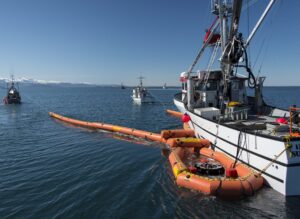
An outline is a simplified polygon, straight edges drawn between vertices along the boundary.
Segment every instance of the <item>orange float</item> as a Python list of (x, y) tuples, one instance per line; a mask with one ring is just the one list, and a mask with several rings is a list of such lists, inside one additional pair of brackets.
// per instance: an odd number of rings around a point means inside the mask
[(188, 137), (194, 137), (195, 135), (194, 131), (190, 129), (191, 130), (176, 129), (178, 130), (165, 130), (161, 131), (161, 137), (163, 137), (165, 139), (173, 138)]
[(164, 143), (167, 141), (158, 134), (154, 133), (130, 128), (109, 124), (94, 122), (90, 122), (79, 120), (74, 119), (62, 116), (58, 114), (49, 111), (49, 115), (52, 117), (70, 124), (76, 125), (84, 127), (93, 128), (109, 131), (116, 132), (133, 136), (141, 138), (147, 139)]
[(171, 115), (173, 116), (181, 119), (183, 115), (183, 113), (176, 111), (167, 109), (166, 112)]
[[(259, 175), (255, 173), (252, 169), (240, 163), (235, 166), (238, 176), (237, 178), (224, 177), (218, 178), (211, 178), (192, 173), (187, 166), (183, 163), (183, 159), (186, 154), (194, 153), (195, 148), (191, 148), (175, 147), (169, 156), (169, 160), (172, 167), (173, 173), (175, 177), (177, 185), (183, 187), (190, 189), (199, 191), (205, 194), (212, 195), (216, 195), (226, 197), (235, 197), (248, 196), (252, 195), (263, 186), (263, 178)], [(231, 168), (234, 162), (233, 160), (222, 153), (214, 151), (208, 148), (202, 147), (200, 150), (200, 154), (213, 159), (221, 163), (225, 169)]]
[(212, 144), (207, 139), (189, 138), (169, 138), (166, 143), (171, 147), (196, 147), (200, 148), (204, 147), (208, 147)]

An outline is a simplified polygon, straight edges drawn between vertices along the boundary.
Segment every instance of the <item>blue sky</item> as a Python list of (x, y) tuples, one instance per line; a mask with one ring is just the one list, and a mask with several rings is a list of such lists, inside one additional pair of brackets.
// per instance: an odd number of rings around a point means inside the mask
[[(205, 0), (38, 0), (1, 0), (0, 5), (0, 77), (6, 77), (12, 72), (18, 77), (75, 82), (88, 82), (100, 84), (118, 84), (122, 82), (128, 85), (137, 85), (137, 78), (140, 74), (146, 77), (145, 85), (161, 85), (165, 82), (169, 85), (179, 85), (179, 73), (188, 69), (201, 45), (205, 29), (208, 28), (214, 17), (210, 13), (210, 0)], [(272, 12), (253, 41), (251, 47), (251, 59), (256, 74), (262, 63), (261, 74), (267, 76), (267, 85), (300, 85), (299, 69), (300, 55), (300, 43), (299, 39), (300, 30), (298, 14), (300, 7), (300, 0), (278, 0)], [(250, 24), (251, 28), (269, 1), (259, 0), (249, 10)], [(244, 10), (241, 26), (246, 36), (248, 31), (246, 19), (248, 14), (248, 10)], [(207, 63), (205, 59), (199, 64), (198, 68), (205, 68)], [(264, 42), (259, 58), (257, 58), (262, 42)]]

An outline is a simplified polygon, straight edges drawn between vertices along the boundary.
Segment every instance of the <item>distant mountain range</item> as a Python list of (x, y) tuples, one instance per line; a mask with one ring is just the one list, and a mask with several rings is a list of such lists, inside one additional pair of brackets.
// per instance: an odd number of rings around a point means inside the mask
[[(23, 77), (21, 78), (15, 78), (14, 81), (21, 84), (25, 84), (31, 85), (29, 84), (38, 85), (69, 85), (67, 86), (73, 85), (90, 86), (97, 86), (96, 84), (92, 84), (87, 82), (77, 83), (68, 82), (52, 81), (40, 80), (34, 79), (30, 79)], [(1, 84), (5, 83), (5, 84), (10, 82), (12, 80), (9, 78), (0, 78), (0, 82)]]
[[(85, 87), (92, 86), (111, 87), (121, 87), (121, 85), (119, 84), (95, 84), (87, 82), (66, 82), (54, 81), (50, 80), (50, 81), (43, 80), (33, 79), (23, 77), (19, 78), (16, 78), (13, 80), (23, 86), (29, 85), (28, 86), (32, 85), (49, 86), (67, 86), (67, 87), (72, 86), (76, 86)], [(2, 87), (6, 86), (7, 83), (11, 82), (11, 79), (9, 78), (1, 78), (0, 76), (0, 84)], [(149, 88), (162, 88), (162, 86), (157, 86), (153, 85), (155, 86), (146, 86)], [(179, 88), (176, 86), (168, 86), (168, 89), (173, 88)], [(136, 86), (127, 86), (125, 85), (126, 88), (131, 88)]]

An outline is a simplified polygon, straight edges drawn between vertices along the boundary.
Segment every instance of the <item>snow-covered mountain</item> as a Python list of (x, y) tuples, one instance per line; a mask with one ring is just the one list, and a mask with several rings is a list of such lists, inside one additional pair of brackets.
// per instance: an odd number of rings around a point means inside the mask
[[(47, 85), (96, 85), (87, 82), (77, 83), (68, 82), (52, 81), (41, 80), (35, 79), (31, 79), (23, 77), (19, 78), (15, 78), (14, 81), (18, 83), (27, 84)], [(8, 83), (12, 80), (9, 78), (0, 78), (0, 83)]]

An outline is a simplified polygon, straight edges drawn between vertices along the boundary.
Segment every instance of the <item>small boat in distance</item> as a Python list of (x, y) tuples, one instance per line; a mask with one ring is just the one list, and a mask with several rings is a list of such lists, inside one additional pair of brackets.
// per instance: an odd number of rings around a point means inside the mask
[(21, 97), (19, 91), (19, 86), (18, 89), (16, 88), (13, 75), (11, 77), (11, 82), (7, 84), (7, 94), (3, 99), (4, 104), (20, 104), (21, 102)]
[(167, 87), (166, 83), (164, 83), (163, 88), (163, 89), (167, 89)]
[(123, 84), (122, 82), (121, 84), (121, 89), (126, 89), (126, 88)]
[(143, 87), (143, 82), (141, 81), (145, 78), (143, 77), (139, 77), (140, 83), (137, 87), (133, 89), (133, 93), (132, 98), (134, 102), (138, 104), (145, 103), (154, 103), (155, 101), (154, 97), (151, 95), (145, 87)]

